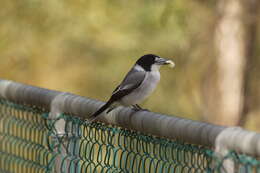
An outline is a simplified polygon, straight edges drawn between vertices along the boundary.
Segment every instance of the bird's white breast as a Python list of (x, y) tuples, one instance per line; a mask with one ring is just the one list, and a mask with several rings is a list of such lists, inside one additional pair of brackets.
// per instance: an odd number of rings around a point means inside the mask
[(160, 73), (157, 69), (156, 71), (146, 72), (145, 78), (144, 79), (140, 86), (133, 91), (133, 92), (128, 95), (124, 96), (121, 100), (121, 104), (125, 105), (125, 106), (137, 104), (143, 101), (144, 100), (153, 92), (157, 85), (160, 80)]

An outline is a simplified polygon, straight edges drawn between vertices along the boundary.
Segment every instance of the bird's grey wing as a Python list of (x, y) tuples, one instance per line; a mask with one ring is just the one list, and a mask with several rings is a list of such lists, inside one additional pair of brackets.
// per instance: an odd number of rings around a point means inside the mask
[(129, 71), (129, 72), (124, 79), (120, 85), (114, 90), (110, 99), (114, 101), (116, 101), (120, 99), (126, 95), (127, 95), (135, 89), (139, 87), (143, 81), (145, 77), (145, 71), (138, 71), (134, 69), (133, 69)]

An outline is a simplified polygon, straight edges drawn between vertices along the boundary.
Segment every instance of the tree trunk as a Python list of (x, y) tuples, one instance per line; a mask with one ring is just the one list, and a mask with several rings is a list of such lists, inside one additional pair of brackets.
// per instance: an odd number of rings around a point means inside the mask
[(242, 116), (245, 112), (245, 103), (247, 92), (245, 79), (248, 75), (247, 65), (249, 64), (253, 45), (255, 38), (252, 34), (255, 35), (254, 31), (256, 27), (256, 22), (257, 0), (218, 0), (218, 7), (217, 11), (219, 16), (215, 32), (216, 64), (216, 75), (207, 81), (207, 86), (204, 91), (204, 95), (206, 99), (206, 116), (210, 115), (209, 120), (217, 124), (226, 125), (238, 125), (241, 121)]

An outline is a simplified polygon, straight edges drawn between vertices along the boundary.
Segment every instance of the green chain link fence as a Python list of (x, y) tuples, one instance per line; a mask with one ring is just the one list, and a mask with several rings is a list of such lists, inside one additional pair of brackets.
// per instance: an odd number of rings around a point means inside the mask
[[(16, 103), (2, 98), (0, 101), (0, 173), (43, 173), (52, 172), (89, 173), (101, 173), (106, 172), (121, 173), (177, 173), (182, 172), (193, 173), (197, 172), (202, 173), (229, 172), (225, 167), (223, 163), (227, 160), (233, 164), (233, 172), (243, 173), (260, 172), (260, 162), (257, 157), (240, 154), (234, 151), (230, 151), (223, 157), (219, 157), (210, 147), (167, 138), (150, 135), (145, 134), (141, 132), (116, 126), (98, 122), (90, 124), (84, 124), (82, 120), (78, 117), (66, 114), (61, 114), (55, 118), (50, 118), (50, 112), (42, 107)], [(66, 120), (63, 134), (58, 133), (57, 128), (55, 124), (62, 119)]]

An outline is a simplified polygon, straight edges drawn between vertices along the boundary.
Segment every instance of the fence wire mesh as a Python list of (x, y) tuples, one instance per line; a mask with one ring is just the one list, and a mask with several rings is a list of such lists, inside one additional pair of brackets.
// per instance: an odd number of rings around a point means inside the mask
[[(260, 172), (260, 161), (256, 158), (239, 154), (231, 150), (226, 156), (221, 159), (215, 155), (213, 151), (209, 148), (192, 144), (146, 135), (139, 132), (125, 129), (101, 123), (94, 123), (87, 125), (77, 118), (69, 115), (61, 114), (57, 119), (50, 119), (49, 112), (42, 109), (26, 105), (16, 104), (7, 100), (0, 99), (0, 172), (7, 173), (21, 173), (50, 172), (93, 173), (106, 172), (125, 173), (129, 172), (138, 173), (170, 173), (177, 172), (206, 173), (224, 172), (223, 163), (226, 160), (231, 160), (234, 165), (235, 172)], [(55, 123), (64, 118), (66, 122), (64, 134), (57, 134)]]

